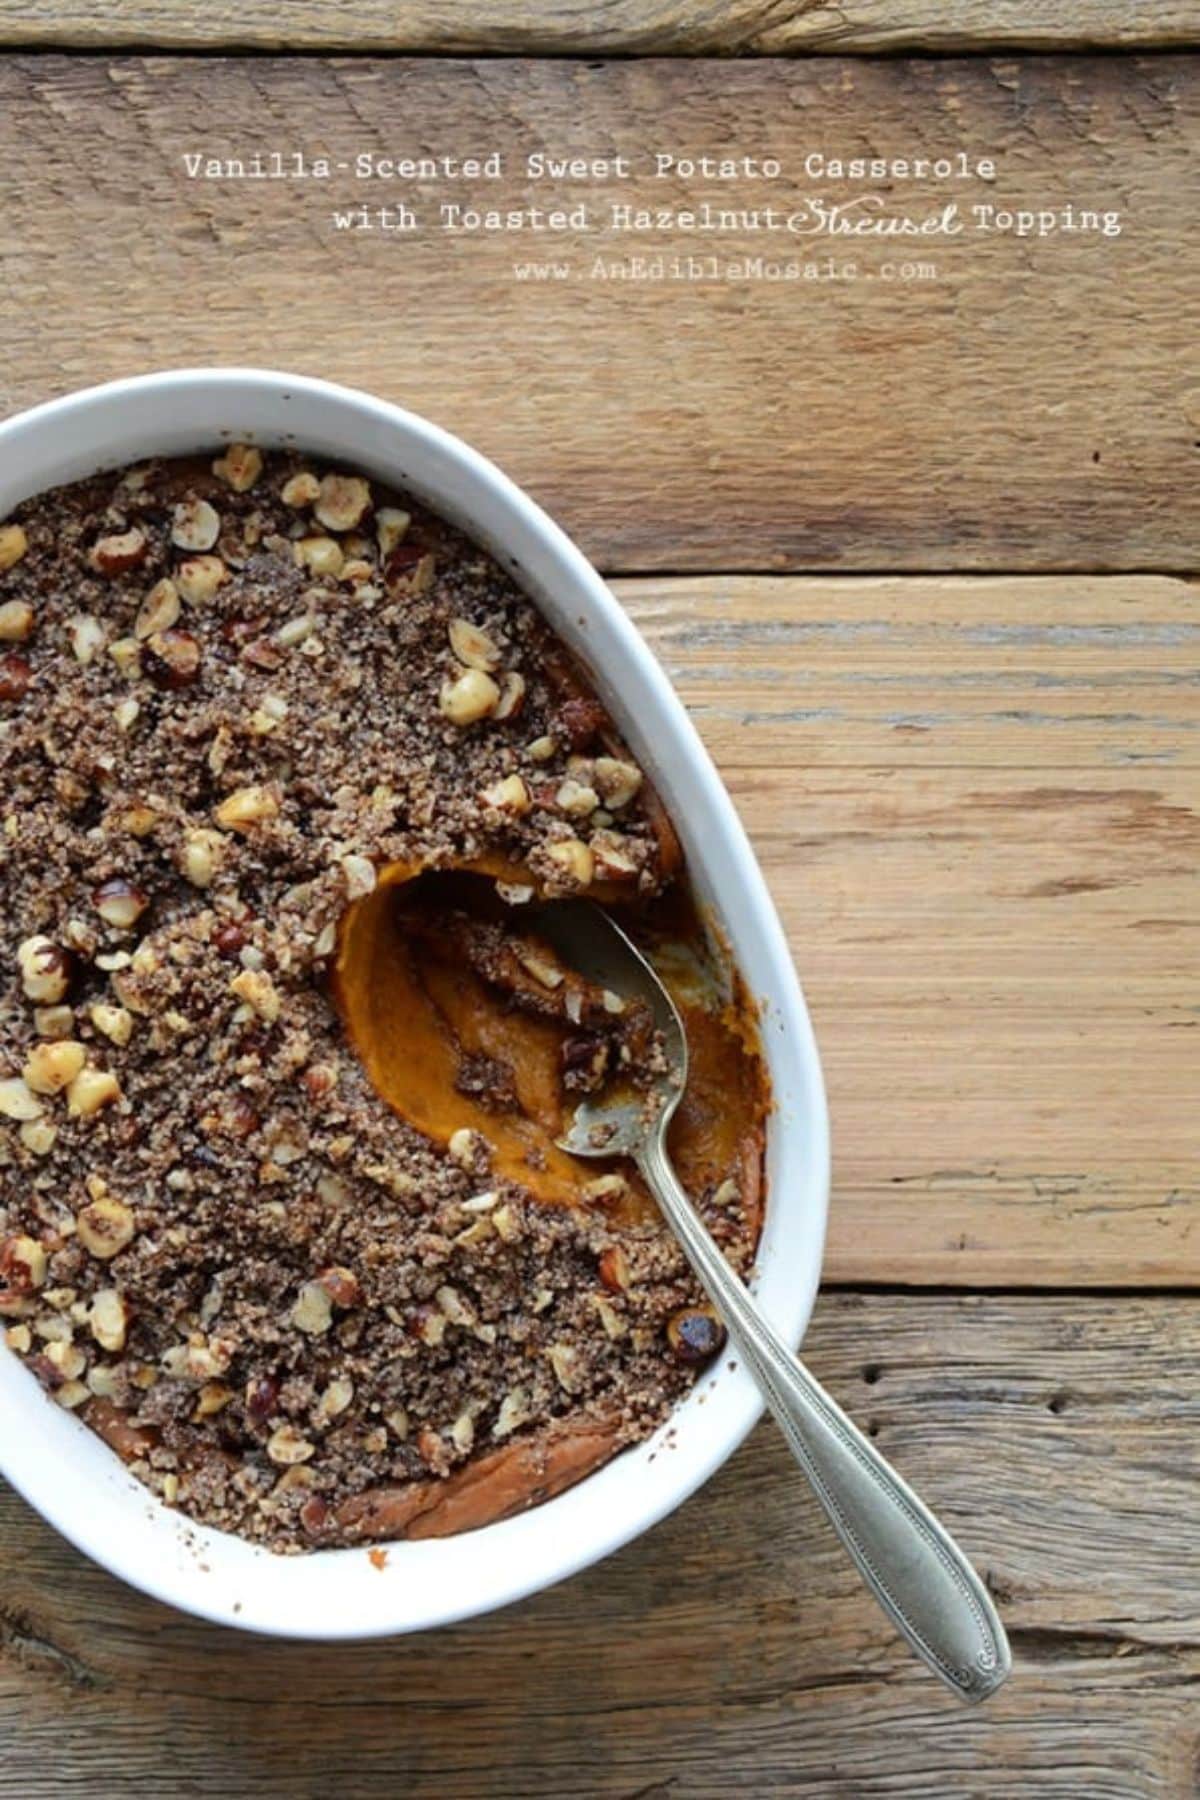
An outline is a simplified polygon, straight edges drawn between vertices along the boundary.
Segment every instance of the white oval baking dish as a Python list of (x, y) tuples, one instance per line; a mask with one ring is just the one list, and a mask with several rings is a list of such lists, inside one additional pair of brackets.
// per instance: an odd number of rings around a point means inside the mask
[[(392, 404), (320, 381), (255, 370), (205, 369), (153, 374), (76, 393), (0, 423), (0, 521), (23, 498), (107, 467), (233, 440), (269, 446), (298, 445), (407, 489), (472, 534), (509, 567), (588, 667), (628, 741), (658, 786), (682, 835), (696, 889), (718, 917), (761, 1012), (774, 1098), (767, 1155), (768, 1201), (755, 1290), (768, 1314), (793, 1345), (803, 1336), (818, 1284), (828, 1195), (828, 1135), (824, 1091), (816, 1046), (779, 921), (735, 811), (686, 713), (658, 664), (601, 579), (562, 531), (496, 467), (456, 438)], [(115, 1574), (160, 1599), (214, 1621), (281, 1635), (321, 1640), (415, 1631), (475, 1615), (533, 1593), (608, 1555), (665, 1516), (712, 1475), (746, 1436), (762, 1411), (758, 1392), (746, 1371), (724, 1364), (710, 1372), (659, 1434), (535, 1511), (456, 1538), (393, 1545), (381, 1568), (360, 1548), (283, 1558), (193, 1523), (159, 1503), (79, 1421), (52, 1403), (15, 1356), (0, 1348), (0, 1472), (65, 1536)]]

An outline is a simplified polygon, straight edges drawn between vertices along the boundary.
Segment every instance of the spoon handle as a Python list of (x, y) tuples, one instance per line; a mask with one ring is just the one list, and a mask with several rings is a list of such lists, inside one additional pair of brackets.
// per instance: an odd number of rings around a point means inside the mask
[(647, 1142), (637, 1162), (697, 1275), (727, 1327), (731, 1341), (751, 1369), (769, 1407), (837, 1533), (875, 1596), (916, 1652), (960, 1699), (974, 1703), (997, 1691), (1012, 1667), (1005, 1632), (986, 1588), (961, 1550), (921, 1501), (811, 1375), (766, 1320), (708, 1232), (677, 1179), (660, 1136)]

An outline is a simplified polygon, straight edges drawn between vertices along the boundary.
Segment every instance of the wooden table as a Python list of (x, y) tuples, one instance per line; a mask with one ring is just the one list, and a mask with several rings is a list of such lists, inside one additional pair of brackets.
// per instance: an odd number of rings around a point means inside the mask
[[(238, 360), (323, 373), (410, 403), (490, 451), (567, 525), (606, 572), (677, 682), (745, 814), (788, 927), (826, 1060), (837, 1163), (825, 1287), (806, 1348), (813, 1367), (931, 1499), (984, 1568), (1010, 1625), (1017, 1671), (997, 1701), (969, 1715), (919, 1672), (859, 1589), (772, 1431), (763, 1427), (701, 1496), (617, 1558), (511, 1612), (420, 1640), (326, 1650), (231, 1637), (135, 1596), (74, 1554), (9, 1492), (0, 1492), (0, 1793), (7, 1796), (579, 1796), (870, 1795), (1187, 1796), (1200, 1773), (1200, 1523), (1197, 858), (1200, 757), (1195, 571), (1200, 530), (1194, 177), (1200, 5), (1103, 0), (687, 6), (676, 1), (512, 9), (493, 0), (240, 1), (0, 0), (0, 411), (152, 365)], [(850, 154), (995, 156), (1005, 203), (1119, 207), (1121, 237), (992, 238), (947, 247), (929, 283), (675, 285), (576, 279), (590, 242), (556, 243), (571, 278), (517, 282), (512, 245), (336, 233), (312, 184), (191, 181), (183, 154), (278, 149), (639, 153), (658, 144), (687, 153), (731, 145), (795, 161), (813, 144)], [(683, 205), (687, 183), (637, 181), (640, 203)], [(534, 198), (513, 175), (497, 188), (506, 206)], [(775, 52), (729, 60), (671, 59), (694, 52)]]

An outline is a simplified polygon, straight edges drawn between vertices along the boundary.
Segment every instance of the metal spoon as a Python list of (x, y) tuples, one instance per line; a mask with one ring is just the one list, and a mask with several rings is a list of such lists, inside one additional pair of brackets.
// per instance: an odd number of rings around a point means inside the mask
[(945, 1529), (822, 1388), (764, 1317), (708, 1232), (674, 1173), (666, 1146), (667, 1129), (686, 1082), (688, 1055), (685, 1029), (673, 1002), (652, 967), (608, 914), (589, 902), (573, 901), (539, 907), (530, 922), (568, 966), (617, 995), (649, 1003), (666, 1045), (668, 1072), (657, 1079), (648, 1105), (646, 1092), (593, 1095), (579, 1105), (561, 1147), (580, 1157), (625, 1155), (635, 1162), (748, 1367), (825, 1512), (866, 1582), (915, 1651), (960, 1699), (973, 1703), (995, 1693), (1010, 1672), (1011, 1658), (1004, 1629), (982, 1581)]

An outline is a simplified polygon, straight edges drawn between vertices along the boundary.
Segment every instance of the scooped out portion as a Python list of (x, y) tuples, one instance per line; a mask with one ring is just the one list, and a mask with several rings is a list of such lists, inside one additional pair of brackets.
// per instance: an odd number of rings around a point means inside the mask
[(628, 1163), (578, 1162), (557, 1147), (567, 1110), (614, 1072), (636, 1084), (659, 1053), (649, 1021), (562, 966), (536, 932), (535, 906), (583, 896), (613, 910), (666, 974), (689, 1031), (690, 1080), (671, 1127), (674, 1165), (731, 1263), (748, 1271), (761, 1223), (766, 1082), (750, 1007), (691, 904), (678, 833), (591, 683), (509, 575), (465, 536), (375, 479), (307, 457), (236, 445), (114, 472), (31, 499), (0, 525), (0, 765), (5, 795), (0, 873), (0, 1332), (49, 1398), (100, 1433), (151, 1491), (199, 1522), (284, 1551), (469, 1529), (536, 1503), (661, 1426), (721, 1342), (700, 1290)]

